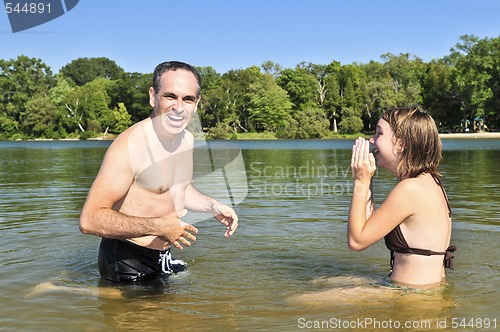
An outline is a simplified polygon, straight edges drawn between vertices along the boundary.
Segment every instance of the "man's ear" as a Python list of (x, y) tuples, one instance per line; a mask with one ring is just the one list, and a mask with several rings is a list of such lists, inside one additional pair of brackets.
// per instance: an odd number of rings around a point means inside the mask
[(149, 90), (149, 100), (150, 106), (154, 108), (155, 102), (156, 94), (153, 87), (150, 87)]
[(201, 94), (197, 99), (195, 107), (195, 109), (194, 113), (195, 113), (197, 112), (199, 103), (201, 99)]

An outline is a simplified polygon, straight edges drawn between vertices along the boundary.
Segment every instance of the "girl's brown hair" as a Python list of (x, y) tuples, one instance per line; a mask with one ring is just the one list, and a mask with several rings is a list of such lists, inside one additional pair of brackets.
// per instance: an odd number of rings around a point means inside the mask
[(442, 146), (437, 127), (432, 117), (420, 107), (410, 107), (408, 108), (396, 108), (388, 110), (382, 115), (382, 119), (388, 122), (395, 136), (396, 144), (400, 144), (402, 149), (402, 157), (397, 168), (397, 175), (399, 179), (407, 177), (411, 178), (415, 177), (424, 172), (426, 172), (439, 178), (440, 174), (437, 168), (442, 158)]

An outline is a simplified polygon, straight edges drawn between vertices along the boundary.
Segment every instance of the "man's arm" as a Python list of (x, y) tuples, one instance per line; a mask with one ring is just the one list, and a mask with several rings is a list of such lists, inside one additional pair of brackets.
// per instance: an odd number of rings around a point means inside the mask
[(225, 237), (227, 238), (234, 234), (238, 226), (238, 218), (236, 213), (233, 208), (219, 202), (215, 199), (200, 192), (190, 184), (186, 188), (185, 205), (188, 210), (200, 212), (209, 212), (220, 222), (226, 227)]
[(121, 135), (109, 148), (104, 159), (99, 172), (89, 192), (80, 217), (80, 229), (82, 233), (111, 238), (131, 238), (152, 235), (161, 237), (178, 248), (182, 248), (181, 244), (188, 245), (195, 239), (191, 233), (198, 232), (195, 227), (179, 220), (174, 212), (165, 217), (154, 217), (150, 218), (131, 216), (113, 210), (113, 205), (125, 196), (133, 181), (133, 175), (129, 158), (128, 140), (127, 135)]

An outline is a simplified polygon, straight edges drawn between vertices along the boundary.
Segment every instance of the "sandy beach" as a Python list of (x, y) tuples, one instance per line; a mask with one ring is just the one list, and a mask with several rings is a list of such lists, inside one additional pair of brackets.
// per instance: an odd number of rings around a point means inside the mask
[(442, 138), (492, 138), (500, 138), (500, 132), (482, 132), (478, 133), (460, 133), (440, 134), (441, 139)]

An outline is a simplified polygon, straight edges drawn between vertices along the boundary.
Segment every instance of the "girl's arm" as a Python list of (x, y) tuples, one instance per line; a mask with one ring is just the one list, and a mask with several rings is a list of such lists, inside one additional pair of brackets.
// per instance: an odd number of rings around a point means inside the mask
[(367, 248), (382, 238), (414, 212), (407, 197), (412, 197), (411, 190), (411, 184), (409, 185), (408, 181), (402, 181), (395, 187), (381, 206), (375, 212), (373, 205), (371, 186), (372, 178), (376, 170), (375, 160), (373, 154), (369, 152), (369, 142), (359, 137), (353, 147), (353, 151), (351, 163), (354, 179), (354, 185), (353, 194), (348, 219), (348, 245), (351, 250), (359, 251)]

